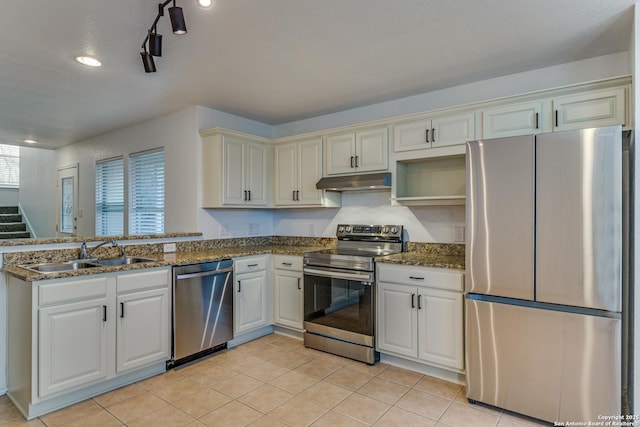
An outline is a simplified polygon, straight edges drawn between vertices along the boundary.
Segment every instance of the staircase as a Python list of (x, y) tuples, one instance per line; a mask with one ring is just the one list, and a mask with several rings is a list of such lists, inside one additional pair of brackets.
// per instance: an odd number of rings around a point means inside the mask
[(15, 239), (30, 238), (31, 236), (27, 229), (26, 224), (23, 223), (22, 216), (19, 211), (17, 206), (0, 206), (0, 239)]

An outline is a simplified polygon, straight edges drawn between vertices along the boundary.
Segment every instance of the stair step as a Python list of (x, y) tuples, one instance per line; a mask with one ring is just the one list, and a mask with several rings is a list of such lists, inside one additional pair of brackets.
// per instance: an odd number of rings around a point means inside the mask
[(0, 240), (4, 239), (5, 240), (21, 239), (26, 238), (30, 238), (31, 236), (29, 232), (0, 232)]
[(18, 214), (19, 212), (18, 207), (16, 206), (0, 206), (0, 214)]
[(27, 231), (26, 224), (22, 223), (23, 222), (1, 223), (0, 221), (0, 232), (23, 232)]
[(22, 215), (16, 214), (0, 214), (0, 223), (11, 223), (22, 222)]

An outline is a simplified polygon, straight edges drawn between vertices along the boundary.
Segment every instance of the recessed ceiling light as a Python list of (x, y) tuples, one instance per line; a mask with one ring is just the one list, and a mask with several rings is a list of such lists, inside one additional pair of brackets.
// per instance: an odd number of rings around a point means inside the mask
[(198, 6), (204, 9), (208, 9), (212, 7), (213, 5), (213, 0), (197, 0), (197, 2)]
[(37, 140), (29, 139), (23, 139), (23, 142), (30, 144), (35, 144), (39, 142)]
[(81, 63), (81, 64), (93, 67), (97, 67), (101, 66), (101, 62), (95, 58), (88, 56), (79, 56), (75, 58), (77, 62)]

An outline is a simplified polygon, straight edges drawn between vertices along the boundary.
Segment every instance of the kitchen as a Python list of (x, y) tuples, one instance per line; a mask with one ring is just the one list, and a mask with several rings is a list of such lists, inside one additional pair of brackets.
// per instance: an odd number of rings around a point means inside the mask
[[(200, 185), (199, 172), (192, 165), (201, 165), (198, 157), (201, 142), (197, 131), (220, 127), (269, 138), (275, 136), (280, 137), (341, 126), (347, 124), (369, 122), (406, 113), (415, 113), (539, 90), (630, 74), (628, 62), (631, 55), (624, 53), (566, 64), (458, 86), (402, 100), (391, 101), (280, 126), (271, 126), (204, 107), (190, 107), (181, 111), (86, 140), (78, 145), (57, 150), (55, 157), (57, 167), (80, 162), (80, 182), (93, 182), (93, 166), (98, 152), (101, 159), (164, 145), (167, 156), (167, 201), (166, 230), (201, 230), (206, 238), (245, 237), (255, 235), (332, 236), (337, 224), (364, 221), (370, 223), (401, 223), (406, 227), (410, 241), (425, 242), (455, 242), (456, 227), (464, 226), (464, 208), (460, 206), (446, 207), (401, 207), (388, 205), (389, 193), (380, 193), (343, 195), (342, 209), (230, 210), (200, 209), (199, 191), (182, 191)], [(93, 208), (90, 185), (81, 186), (79, 201), (84, 212), (91, 212)], [(93, 224), (86, 215), (79, 219), (80, 234), (92, 235)], [(172, 61), (168, 52), (164, 62)]]

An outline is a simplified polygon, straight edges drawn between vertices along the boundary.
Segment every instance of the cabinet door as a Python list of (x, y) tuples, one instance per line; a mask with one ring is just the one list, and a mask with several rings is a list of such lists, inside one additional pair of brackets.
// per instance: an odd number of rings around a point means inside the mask
[(417, 288), (409, 286), (390, 283), (379, 282), (377, 293), (378, 308), (377, 349), (382, 352), (388, 351), (400, 355), (412, 357), (417, 357), (418, 350), (417, 345)]
[(326, 174), (328, 175), (350, 173), (355, 172), (355, 134), (349, 132), (349, 134), (329, 136), (326, 140)]
[(432, 143), (432, 148), (444, 146), (464, 144), (468, 141), (475, 139), (475, 113), (468, 113), (459, 115), (446, 117), (437, 118), (432, 120), (432, 133), (431, 137)]
[(267, 145), (252, 143), (247, 143), (246, 151), (245, 172), (245, 176), (246, 190), (249, 191), (246, 204), (251, 205), (263, 206), (267, 205), (268, 191), (267, 192), (269, 179), (267, 175), (268, 161)]
[(394, 151), (396, 152), (419, 149), (430, 148), (431, 146), (431, 135), (426, 134), (428, 129), (431, 133), (431, 120), (423, 120), (414, 122), (397, 125), (394, 128)]
[(224, 136), (222, 153), (223, 157), (223, 167), (224, 171), (223, 176), (223, 205), (241, 205), (245, 204), (245, 142), (241, 140), (232, 137)]
[(303, 308), (302, 273), (298, 272), (281, 270), (276, 270), (274, 277), (275, 281), (274, 286), (274, 303), (275, 314), (274, 319), (274, 323), (284, 326), (299, 329), (303, 329)]
[(169, 290), (165, 288), (118, 296), (117, 301), (118, 318), (117, 323), (116, 371), (120, 373), (127, 370), (140, 367), (156, 361), (169, 360)]
[(607, 126), (620, 124), (624, 126), (626, 123), (626, 117), (625, 88), (615, 88), (613, 89), (599, 90), (577, 95), (555, 98), (552, 102), (554, 113), (554, 125), (553, 130), (557, 131)]
[(237, 275), (235, 279), (234, 294), (234, 336), (264, 326), (268, 325), (266, 274), (265, 270), (259, 272)]
[(482, 137), (486, 139), (502, 137), (506, 137), (535, 134), (541, 132), (542, 127), (543, 109), (542, 102), (529, 102), (488, 109), (482, 111), (482, 120), (483, 130)]
[(322, 205), (323, 201), (323, 191), (316, 188), (316, 184), (322, 177), (322, 139), (315, 139), (313, 140), (305, 141), (298, 143), (298, 189), (297, 200), (299, 204), (310, 205)]
[(275, 205), (295, 205), (298, 188), (297, 184), (298, 180), (298, 165), (299, 163), (298, 146), (295, 142), (290, 144), (277, 145), (275, 148), (275, 177), (276, 181), (275, 186)]
[(356, 146), (355, 151), (356, 153), (355, 164), (357, 172), (362, 172), (388, 170), (388, 128), (382, 128), (369, 131), (361, 132), (356, 133)]
[(463, 293), (423, 288), (419, 290), (418, 309), (418, 332), (419, 352), (418, 356), (420, 359), (456, 369), (463, 369), (464, 365), (463, 344)]
[(107, 340), (109, 324), (114, 322), (106, 318), (107, 312), (107, 298), (42, 308), (38, 309), (38, 380), (39, 386), (38, 395), (41, 397), (95, 381), (107, 378)]

